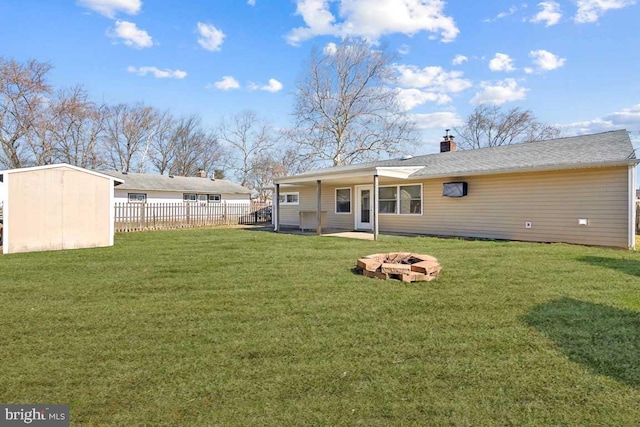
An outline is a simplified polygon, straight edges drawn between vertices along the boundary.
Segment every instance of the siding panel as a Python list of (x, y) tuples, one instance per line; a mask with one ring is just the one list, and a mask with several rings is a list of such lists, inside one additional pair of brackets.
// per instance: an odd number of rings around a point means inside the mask
[[(411, 233), (551, 242), (563, 242), (626, 247), (628, 220), (627, 167), (554, 172), (517, 174), (429, 180), (424, 182), (424, 212), (422, 216), (412, 216), (380, 215), (380, 230), (390, 232)], [(443, 182), (462, 180), (468, 182), (468, 196), (461, 198), (448, 198), (441, 195)], [(578, 218), (588, 218), (589, 226), (578, 226)], [(528, 220), (534, 224), (530, 230), (524, 227)]]

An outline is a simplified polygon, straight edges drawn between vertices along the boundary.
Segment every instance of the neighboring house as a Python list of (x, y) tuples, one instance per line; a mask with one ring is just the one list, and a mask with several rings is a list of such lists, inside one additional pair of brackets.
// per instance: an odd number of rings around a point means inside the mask
[(447, 135), (441, 143), (441, 153), (321, 169), (275, 180), (277, 194), (274, 219), (275, 230), (288, 226), (299, 227), (311, 217), (315, 229), (319, 218), (322, 225), (333, 229), (373, 231), (375, 238), (379, 232), (486, 238), (546, 242), (562, 242), (619, 247), (635, 247), (635, 181), (637, 160), (628, 133), (624, 130), (589, 135), (456, 152), (454, 138)]
[(205, 176), (195, 177), (186, 177), (167, 175), (132, 173), (126, 173), (115, 171), (98, 171), (102, 173), (123, 180), (124, 184), (117, 187), (115, 193), (115, 202), (154, 203), (179, 203), (184, 202), (217, 203), (229, 202), (238, 203), (250, 203), (251, 191), (247, 188), (227, 180), (209, 178)]
[(67, 164), (57, 164), (0, 171), (0, 203), (2, 207), (2, 245), (3, 253), (9, 253), (109, 246), (114, 244), (114, 230), (113, 187), (123, 181), (113, 177)]

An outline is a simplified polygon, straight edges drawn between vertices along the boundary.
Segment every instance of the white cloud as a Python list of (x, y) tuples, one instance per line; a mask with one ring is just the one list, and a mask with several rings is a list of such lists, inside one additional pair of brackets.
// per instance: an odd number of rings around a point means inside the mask
[(157, 78), (171, 78), (182, 79), (187, 76), (187, 73), (184, 71), (176, 69), (177, 70), (164, 69), (162, 70), (154, 66), (136, 67), (130, 66), (126, 68), (128, 72), (134, 73), (140, 76), (146, 76), (147, 74), (151, 74)]
[(527, 88), (519, 87), (516, 80), (512, 78), (507, 78), (492, 85), (490, 82), (481, 82), (482, 91), (475, 94), (475, 96), (470, 100), (470, 105), (490, 104), (500, 105), (506, 102), (514, 101), (524, 99), (526, 96)]
[(508, 11), (503, 12), (499, 13), (493, 18), (488, 18), (483, 20), (483, 22), (494, 22), (498, 20), (514, 14), (517, 10), (518, 8), (515, 6), (511, 6)]
[[(533, 61), (538, 71), (550, 71), (562, 67), (567, 60), (558, 56), (548, 51), (544, 50), (537, 50), (529, 52), (529, 56)], [(535, 70), (529, 67), (525, 69), (525, 72), (530, 73), (534, 72)]]
[(118, 12), (120, 12), (131, 15), (135, 15), (140, 11), (142, 4), (141, 0), (77, 0), (80, 5), (95, 11), (109, 18), (113, 19)]
[(224, 40), (225, 34), (214, 26), (209, 24), (198, 22), (197, 25), (197, 30), (199, 35), (198, 42), (202, 48), (211, 51), (219, 51)]
[[(288, 43), (296, 45), (315, 36), (328, 35), (340, 37), (361, 37), (375, 43), (380, 36), (397, 33), (412, 35), (423, 31), (439, 34), (441, 42), (450, 42), (455, 39), (459, 31), (452, 17), (445, 15), (444, 10), (445, 3), (439, 0), (296, 0), (297, 5), (296, 14), (302, 17), (306, 26), (295, 28), (286, 36)], [(329, 9), (332, 2), (339, 2), (337, 17)]]
[(468, 57), (464, 55), (458, 54), (453, 58), (452, 63), (454, 65), (459, 65), (467, 61), (468, 61)]
[(282, 83), (275, 79), (269, 79), (268, 84), (269, 85), (263, 86), (259, 89), (264, 90), (273, 93), (280, 91), (283, 87)]
[(216, 83), (206, 85), (206, 88), (216, 88), (222, 90), (229, 90), (241, 88), (239, 82), (232, 76), (223, 76), (222, 80), (215, 82)]
[(544, 1), (537, 4), (542, 10), (536, 14), (533, 18), (530, 19), (530, 22), (537, 23), (545, 23), (545, 26), (551, 26), (557, 24), (560, 20), (562, 16), (559, 3), (555, 1)]
[(494, 57), (489, 62), (489, 66), (490, 70), (495, 71), (507, 71), (505, 72), (513, 71), (516, 69), (513, 65), (513, 59), (509, 55), (501, 53), (496, 53)]
[(407, 111), (428, 102), (435, 102), (439, 104), (444, 104), (452, 102), (452, 100), (448, 93), (456, 93), (465, 90), (473, 85), (469, 80), (462, 78), (463, 73), (459, 71), (445, 71), (442, 67), (436, 66), (431, 66), (420, 68), (410, 65), (395, 65), (394, 68), (398, 74), (397, 83), (404, 88), (398, 88), (398, 97), (401, 107)]
[(337, 47), (336, 43), (331, 42), (327, 44), (323, 50), (324, 55), (332, 55), (336, 53), (337, 51)]
[(415, 123), (417, 128), (421, 130), (430, 129), (446, 129), (458, 126), (462, 126), (464, 123), (462, 119), (454, 112), (443, 112), (420, 114), (412, 114), (411, 118)]
[(626, 129), (633, 132), (640, 131), (640, 103), (629, 108), (625, 108), (617, 112), (614, 112), (599, 118), (596, 118), (591, 120), (560, 125), (563, 129), (563, 133), (570, 134), (587, 134), (611, 130)]
[(117, 38), (122, 39), (124, 44), (136, 48), (144, 48), (153, 46), (153, 41), (151, 36), (144, 30), (137, 28), (136, 24), (131, 22), (119, 20), (115, 24), (115, 29), (108, 32), (108, 35), (113, 38)]
[(446, 94), (429, 92), (414, 88), (405, 89), (401, 88), (397, 88), (399, 106), (405, 111), (408, 111), (418, 106), (428, 102), (435, 102), (439, 104), (444, 104), (449, 103), (453, 100)]
[(259, 85), (255, 83), (250, 83), (248, 87), (252, 90), (260, 90), (269, 92), (274, 93), (280, 91), (283, 87), (282, 83), (277, 80), (272, 78), (271, 80), (270, 78), (267, 85)]
[(402, 86), (413, 88), (426, 88), (430, 90), (444, 93), (453, 92), (459, 92), (472, 86), (470, 81), (462, 78), (464, 72), (458, 71), (445, 71), (441, 66), (428, 66), (421, 69), (415, 66), (409, 65), (396, 65), (395, 68), (398, 73), (398, 83)]
[(398, 49), (398, 53), (402, 55), (406, 55), (410, 53), (410, 46), (407, 44), (402, 44)]
[(256, 3), (255, 0), (247, 0), (247, 4), (251, 6), (255, 6)]
[(622, 109), (621, 111), (612, 113), (604, 117), (606, 120), (612, 123), (612, 125), (619, 127), (627, 127), (635, 130), (640, 129), (640, 103), (628, 108)]
[(624, 8), (635, 4), (635, 0), (577, 0), (578, 9), (574, 18), (575, 23), (590, 23), (597, 22), (602, 15), (609, 10)]

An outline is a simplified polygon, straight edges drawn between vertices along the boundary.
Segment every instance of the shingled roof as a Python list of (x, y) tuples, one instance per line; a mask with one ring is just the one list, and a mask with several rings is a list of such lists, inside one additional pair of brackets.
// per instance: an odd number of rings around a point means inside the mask
[(193, 177), (172, 176), (153, 174), (131, 173), (124, 173), (117, 171), (99, 171), (100, 173), (114, 177), (122, 180), (125, 182), (117, 187), (119, 190), (173, 191), (203, 193), (247, 194), (252, 193), (249, 189), (240, 185), (227, 180)]
[(632, 164), (638, 163), (627, 130), (616, 130), (607, 132), (504, 146), (432, 154), (400, 159), (395, 159), (313, 170), (295, 176), (304, 177), (347, 173), (376, 168), (415, 168), (406, 178), (423, 178), (531, 171), (550, 169), (568, 169)]

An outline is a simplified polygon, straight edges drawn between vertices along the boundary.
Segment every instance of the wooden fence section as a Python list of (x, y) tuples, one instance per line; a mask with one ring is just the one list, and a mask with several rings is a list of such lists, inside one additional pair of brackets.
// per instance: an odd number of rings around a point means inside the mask
[(266, 204), (246, 203), (233, 203), (224, 202), (220, 203), (115, 203), (115, 232), (126, 232), (148, 230), (201, 227), (223, 225), (252, 224), (271, 223), (271, 206)]

